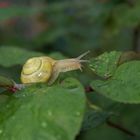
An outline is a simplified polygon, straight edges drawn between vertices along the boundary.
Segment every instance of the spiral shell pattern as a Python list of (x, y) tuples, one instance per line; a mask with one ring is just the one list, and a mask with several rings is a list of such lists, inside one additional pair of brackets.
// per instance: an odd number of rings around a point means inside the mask
[(52, 68), (55, 62), (56, 61), (51, 58), (47, 57), (43, 56), (45, 57), (35, 57), (28, 60), (27, 61), (24, 65), (21, 73), (21, 79), (22, 83), (26, 84), (31, 83), (47, 82), (48, 82), (48, 81), (51, 76), (52, 72)]

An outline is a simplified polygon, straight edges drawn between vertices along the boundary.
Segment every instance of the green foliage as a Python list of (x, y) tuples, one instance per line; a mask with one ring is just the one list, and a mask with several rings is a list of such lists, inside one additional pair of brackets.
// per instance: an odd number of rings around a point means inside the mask
[(7, 87), (14, 86), (14, 81), (11, 79), (1, 76), (0, 77), (0, 86), (3, 87)]
[(45, 140), (47, 139), (52, 140), (56, 139), (57, 140), (73, 140), (76, 135), (78, 134), (81, 124), (85, 108), (85, 97), (83, 88), (77, 80), (73, 79), (68, 79), (70, 86), (65, 83), (61, 86), (59, 85), (55, 85), (51, 87), (47, 87), (46, 85), (36, 85), (27, 87), (23, 90), (12, 96), (7, 97), (3, 103), (3, 97), (0, 98), (0, 102), (1, 106), (0, 111), (0, 139), (7, 140), (7, 139), (12, 140), (12, 139), (17, 140), (21, 139), (22, 140), (26, 139), (29, 140), (38, 139)]
[(140, 92), (140, 86), (139, 82), (140, 78), (139, 71), (140, 73), (140, 62), (138, 61), (133, 61), (120, 65), (122, 66), (119, 66), (115, 73), (110, 79), (106, 80), (101, 80), (93, 81), (91, 85), (96, 91), (114, 100), (126, 103), (140, 103), (139, 90)]
[(107, 53), (107, 52), (97, 57), (92, 59), (90, 62), (90, 67), (92, 70), (94, 72), (98, 75), (104, 78), (107, 78), (113, 75), (117, 67), (119, 59), (121, 55), (121, 53), (119, 52), (112, 51), (114, 52)]
[[(139, 27), (140, 23), (140, 4), (139, 0), (74, 0), (71, 1), (67, 0), (25, 0), (21, 1), (16, 0), (8, 2), (0, 3), (0, 94), (0, 139), (5, 140), (47, 140), (93, 140), (107, 139), (126, 140), (140, 140), (140, 123), (139, 119), (140, 87), (140, 54), (137, 53), (140, 49), (139, 45), (140, 31)], [(60, 74), (59, 78), (56, 83), (50, 86), (46, 84), (22, 85), (20, 79), (20, 75), (22, 67), (26, 60), (32, 57), (43, 56), (49, 56), (55, 59), (75, 58), (88, 50), (92, 52), (86, 57), (90, 62), (82, 65), (83, 72), (77, 71)], [(112, 123), (111, 125), (108, 120)]]
[(129, 138), (129, 136), (125, 135), (121, 132), (115, 129), (113, 129), (107, 125), (105, 124), (101, 126), (100, 126), (95, 129), (89, 131), (85, 134), (83, 133), (78, 140), (89, 140), (93, 139), (98, 140), (104, 139), (106, 140), (110, 139), (117, 140), (123, 140), (127, 139), (125, 140), (132, 140), (130, 136), (130, 139)]
[[(7, 67), (14, 65), (23, 64), (30, 58), (33, 57), (45, 56), (49, 56), (55, 59), (63, 59), (66, 57), (64, 56), (60, 53), (54, 53), (56, 52), (49, 54), (41, 53), (39, 52), (31, 51), (24, 49), (16, 47), (0, 47), (0, 65)], [(3, 60), (4, 57), (4, 62)]]
[(10, 66), (20, 64), (24, 64), (26, 60), (30, 58), (30, 57), (41, 56), (43, 55), (43, 53), (33, 52), (33, 51), (31, 52), (21, 48), (11, 47), (1, 47), (0, 50), (0, 65), (8, 67), (6, 66)]
[[(101, 55), (91, 59), (89, 64), (89, 68), (101, 78), (104, 78), (101, 80), (94, 80), (91, 84), (92, 88), (97, 92), (92, 94), (95, 96), (88, 96), (88, 109), (85, 113), (85, 97), (83, 88), (81, 84), (76, 80), (72, 78), (65, 78), (68, 76), (74, 76), (73, 74), (67, 75), (63, 77), (64, 80), (60, 83), (55, 84), (50, 87), (46, 85), (42, 84), (25, 87), (25, 88), (13, 95), (7, 91), (2, 92), (1, 99), (1, 107), (0, 111), (3, 116), (0, 123), (1, 139), (13, 138), (14, 139), (24, 138), (29, 139), (34, 139), (34, 137), (45, 139), (47, 138), (52, 139), (60, 139), (56, 136), (58, 136), (62, 139), (69, 139), (73, 140), (79, 132), (89, 131), (90, 129), (95, 128), (105, 122), (110, 117), (114, 116), (115, 112), (119, 112), (121, 105), (107, 99), (98, 97), (97, 93), (99, 93), (111, 99), (119, 102), (128, 103), (140, 103), (139, 94), (140, 89), (139, 84), (139, 78), (140, 64), (139, 60), (135, 60), (137, 55), (133, 53), (124, 53), (113, 51), (109, 53), (105, 53)], [(45, 54), (33, 51), (29, 51), (21, 48), (13, 47), (1, 47), (0, 50), (1, 56), (0, 62), (1, 66), (9, 68), (14, 65), (22, 65), (28, 58), (38, 56), (47, 55)], [(1, 86), (7, 86), (11, 87), (15, 86), (13, 81), (8, 78), (1, 76)], [(48, 55), (57, 59), (63, 59), (66, 57), (59, 53), (53, 53)], [(48, 110), (51, 110), (52, 116), (49, 116)], [(16, 73), (16, 78), (19, 79), (18, 73)], [(18, 124), (13, 128), (14, 123)], [(17, 130), (22, 129), (21, 133)], [(40, 123), (43, 119), (45, 122)], [(8, 73), (12, 74), (11, 73), (10, 69)], [(75, 128), (72, 128), (74, 124)], [(15, 69), (14, 74), (17, 70)], [(33, 131), (35, 133), (30, 133)], [(20, 123), (17, 121), (20, 120)], [(71, 124), (73, 121), (73, 125)], [(20, 70), (19, 73), (20, 76)]]
[(91, 129), (95, 128), (105, 122), (107, 118), (108, 119), (110, 117), (111, 113), (103, 111), (103, 110), (90, 109), (89, 108), (85, 114), (84, 121), (83, 120), (82, 130), (80, 131), (87, 131)]

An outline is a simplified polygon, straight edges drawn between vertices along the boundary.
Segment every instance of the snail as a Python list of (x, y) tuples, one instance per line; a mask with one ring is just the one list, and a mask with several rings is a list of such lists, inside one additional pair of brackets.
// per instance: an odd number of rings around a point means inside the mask
[(24, 65), (22, 69), (21, 76), (21, 82), (24, 84), (36, 83), (45, 82), (49, 84), (50, 85), (54, 83), (58, 77), (60, 73), (65, 72), (66, 72), (79, 69), (82, 70), (82, 64), (80, 63), (87, 62), (89, 61), (81, 59), (90, 52), (88, 51), (84, 53), (83, 54), (76, 58), (66, 59), (60, 60), (56, 60), (52, 58), (45, 56), (39, 57), (35, 57), (28, 59), (26, 63)]

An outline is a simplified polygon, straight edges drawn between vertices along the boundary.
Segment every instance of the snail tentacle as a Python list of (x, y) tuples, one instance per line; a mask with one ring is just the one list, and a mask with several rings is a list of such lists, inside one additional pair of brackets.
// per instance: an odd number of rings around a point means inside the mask
[(82, 58), (91, 52), (89, 51), (86, 52), (77, 57), (76, 59), (81, 60), (81, 58)]

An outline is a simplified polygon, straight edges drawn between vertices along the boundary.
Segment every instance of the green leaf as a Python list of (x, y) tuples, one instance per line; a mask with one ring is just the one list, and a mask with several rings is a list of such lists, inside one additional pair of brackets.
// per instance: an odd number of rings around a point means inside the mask
[(92, 70), (94, 72), (98, 75), (104, 78), (106, 78), (112, 76), (112, 75), (115, 71), (117, 67), (118, 62), (121, 54), (120, 52), (113, 51), (109, 53), (105, 52), (105, 53), (101, 55), (96, 58), (93, 58), (90, 62), (90, 67)]
[(104, 96), (97, 94), (99, 93), (93, 92), (89, 94), (87, 94), (87, 95), (89, 107), (87, 108), (84, 118), (82, 129), (82, 131), (89, 131), (91, 129), (99, 127), (101, 125), (106, 122), (107, 119), (116, 114), (116, 111), (118, 114), (118, 111), (123, 107), (119, 104), (121, 103), (115, 102), (113, 101), (108, 98), (107, 98)]
[[(109, 126), (105, 124), (103, 125), (102, 125), (96, 128), (97, 129), (93, 129), (89, 131), (86, 131), (88, 132), (82, 134), (79, 138), (79, 140), (103, 140), (101, 139), (107, 140), (111, 139), (112, 140), (133, 140), (131, 139), (135, 140), (137, 139), (133, 139), (136, 137), (132, 137), (132, 139), (125, 134), (120, 131)], [(139, 140), (138, 138), (137, 140)]]
[(88, 110), (87, 111), (85, 115), (82, 127), (82, 131), (86, 131), (90, 129), (96, 128), (98, 126), (102, 124), (107, 120), (105, 119), (108, 119), (111, 114), (111, 113), (103, 111), (98, 111), (90, 109)]
[(111, 79), (105, 80), (97, 80), (93, 81), (91, 85), (94, 89), (96, 91), (106, 96), (107, 97), (111, 98), (111, 99), (119, 102), (128, 103), (140, 103), (140, 83), (139, 85), (140, 77), (140, 61), (130, 61), (132, 62), (125, 63), (119, 66), (114, 75)]
[(0, 47), (0, 65), (5, 66), (10, 66), (20, 64), (26, 63), (24, 62), (31, 57), (37, 56), (41, 56), (44, 54), (36, 52), (23, 49), (14, 47), (9, 47), (5, 46), (7, 47)]
[(124, 106), (123, 104), (119, 113), (119, 117), (117, 116), (113, 116), (111, 119), (111, 121), (116, 122), (114, 123), (119, 124), (121, 122), (124, 124), (122, 125), (137, 136), (139, 136), (138, 140), (139, 140), (140, 136), (139, 131), (140, 133), (140, 128), (139, 117), (140, 111), (139, 107), (140, 109), (140, 104), (124, 104)]
[(6, 77), (2, 76), (0, 76), (0, 87), (9, 87), (14, 86), (14, 81)]
[(22, 66), (20, 65), (15, 65), (8, 67), (0, 66), (0, 75), (1, 75), (8, 78), (9, 79), (11, 79), (16, 82), (18, 83), (22, 82), (20, 81), (20, 77)]
[(24, 64), (26, 61), (28, 59), (32, 57), (44, 56), (47, 55), (55, 59), (62, 59), (66, 58), (65, 56), (60, 53), (56, 52), (54, 52), (50, 54), (45, 54), (38, 52), (28, 50), (16, 47), (13, 47), (3, 46), (1, 47), (0, 48), (0, 65), (5, 66), (7, 67), (20, 64)]
[(55, 85), (51, 87), (47, 87), (47, 85), (43, 84), (31, 86), (28, 87), (13, 96), (8, 98), (4, 100), (0, 100), (0, 106), (1, 104), (0, 113), (0, 139), (5, 140), (33, 140), (74, 140), (80, 129), (83, 118), (85, 107), (85, 99), (84, 90), (81, 84), (76, 80), (71, 78), (68, 79), (70, 86), (65, 83), (61, 85)]

